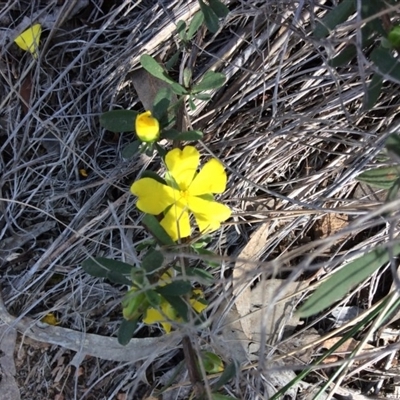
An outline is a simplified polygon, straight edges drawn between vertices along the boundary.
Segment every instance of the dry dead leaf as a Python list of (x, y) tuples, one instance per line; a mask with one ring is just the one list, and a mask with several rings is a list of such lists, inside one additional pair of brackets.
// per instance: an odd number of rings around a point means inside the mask
[[(341, 354), (353, 352), (359, 344), (359, 341), (356, 340), (352, 338), (349, 338), (335, 350), (334, 354), (343, 353)], [(319, 348), (324, 349), (330, 349), (335, 345), (341, 340), (344, 338), (340, 337), (334, 337), (329, 339), (328, 339), (322, 343), (319, 347)], [(364, 350), (375, 350), (375, 347), (367, 343), (363, 346)]]
[(22, 82), (20, 89), (21, 102), (22, 112), (23, 110), (23, 115), (26, 115), (28, 113), (30, 105), (30, 101), (32, 92), (32, 79), (30, 75), (28, 75)]
[[(168, 88), (171, 86), (169, 84), (156, 78), (142, 68), (141, 69), (134, 71), (131, 76), (131, 79), (137, 93), (139, 99), (142, 103), (145, 110), (153, 111), (153, 105), (155, 97), (158, 91), (163, 88)], [(174, 94), (172, 98), (172, 103), (176, 102), (176, 97)]]
[(346, 226), (348, 225), (348, 216), (344, 214), (328, 213), (322, 217), (322, 218), (319, 222), (317, 230), (319, 235), (321, 239), (328, 237), (338, 232)]

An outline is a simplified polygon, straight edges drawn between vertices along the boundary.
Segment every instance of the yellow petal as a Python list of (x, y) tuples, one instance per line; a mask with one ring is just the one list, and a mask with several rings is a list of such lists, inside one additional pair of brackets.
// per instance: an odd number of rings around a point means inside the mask
[(143, 142), (152, 142), (156, 141), (159, 137), (160, 129), (159, 123), (157, 119), (153, 117), (150, 111), (145, 112), (137, 115), (135, 122), (135, 127), (136, 133), (139, 139)]
[(226, 190), (227, 177), (226, 173), (224, 169), (223, 164), (216, 159), (210, 159), (204, 166), (194, 179), (189, 189), (190, 194), (195, 196), (200, 195), (212, 193), (222, 193)]
[(148, 325), (152, 325), (156, 323), (161, 323), (162, 326), (166, 333), (170, 333), (172, 328), (170, 323), (167, 322), (166, 319), (161, 312), (153, 308), (149, 308), (146, 313), (146, 317), (144, 319), (143, 317), (143, 322)]
[(41, 322), (47, 323), (47, 324), (55, 326), (60, 324), (59, 323), (57, 319), (53, 313), (48, 313), (48, 314), (44, 316), (41, 320)]
[(190, 299), (190, 303), (192, 307), (197, 313), (201, 313), (206, 307), (207, 309), (207, 305), (197, 300), (199, 298), (203, 298), (203, 291), (199, 289), (194, 289), (193, 292), (194, 297)]
[(37, 50), (39, 46), (39, 43), (42, 29), (40, 24), (35, 24), (20, 34), (14, 41), (20, 48), (33, 54), (36, 59), (38, 55)]
[(164, 211), (169, 206), (177, 201), (177, 197), (180, 197), (180, 192), (157, 181), (150, 178), (142, 178), (132, 184), (131, 188), (131, 192), (138, 197), (137, 206), (143, 212), (150, 214), (157, 215)]
[(199, 164), (200, 155), (196, 148), (192, 146), (185, 146), (183, 150), (177, 148), (172, 150), (168, 152), (165, 158), (165, 161), (167, 168), (177, 183), (180, 189), (185, 192), (192, 182)]
[(191, 233), (189, 214), (187, 208), (179, 203), (172, 206), (166, 213), (163, 219), (160, 224), (167, 232), (172, 239), (172, 240), (176, 241), (181, 238), (189, 237)]
[(201, 198), (193, 196), (189, 196), (188, 199), (188, 203), (189, 209), (193, 212), (198, 226), (201, 232), (212, 232), (220, 227), (220, 223), (226, 220), (231, 216), (231, 212), (230, 208), (218, 202), (205, 200)]

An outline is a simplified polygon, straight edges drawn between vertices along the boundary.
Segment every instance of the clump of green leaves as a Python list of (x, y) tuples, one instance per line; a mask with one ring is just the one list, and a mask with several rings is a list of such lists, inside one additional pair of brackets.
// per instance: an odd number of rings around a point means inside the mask
[[(400, 63), (394, 56), (394, 52), (400, 50), (400, 26), (397, 21), (397, 16), (394, 10), (391, 11), (387, 10), (396, 3), (396, 0), (380, 1), (360, 0), (361, 7), (358, 9), (356, 0), (343, 0), (334, 8), (328, 12), (322, 20), (318, 21), (313, 33), (315, 38), (322, 39), (328, 36), (341, 24), (348, 21), (351, 16), (356, 25), (360, 21), (367, 21), (361, 27), (357, 27), (360, 31), (361, 45), (365, 58), (370, 60), (374, 66), (374, 70), (367, 88), (364, 98), (364, 109), (369, 110), (375, 105), (381, 93), (384, 80), (391, 80), (400, 83)], [(357, 59), (357, 45), (354, 43), (350, 43), (328, 62), (331, 66), (337, 68), (345, 65), (353, 60)]]
[[(324, 282), (316, 290), (306, 301), (301, 307), (298, 312), (302, 317), (306, 317), (316, 314), (329, 307), (339, 300), (346, 296), (348, 292), (370, 276), (378, 269), (390, 260), (390, 253), (395, 257), (400, 254), (400, 244), (396, 244), (389, 250), (388, 245), (382, 245), (372, 249), (348, 264), (343, 268), (333, 274)], [(356, 179), (362, 182), (375, 187), (388, 190), (387, 201), (390, 201), (397, 197), (400, 187), (400, 134), (391, 134), (388, 138), (385, 145), (387, 154), (395, 163), (389, 166), (380, 166), (361, 173)]]

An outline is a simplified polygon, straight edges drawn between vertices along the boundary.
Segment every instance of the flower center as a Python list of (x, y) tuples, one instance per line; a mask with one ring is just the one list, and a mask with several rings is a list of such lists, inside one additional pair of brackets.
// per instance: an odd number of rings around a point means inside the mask
[(181, 197), (182, 199), (187, 202), (190, 195), (188, 190), (182, 190), (180, 191)]

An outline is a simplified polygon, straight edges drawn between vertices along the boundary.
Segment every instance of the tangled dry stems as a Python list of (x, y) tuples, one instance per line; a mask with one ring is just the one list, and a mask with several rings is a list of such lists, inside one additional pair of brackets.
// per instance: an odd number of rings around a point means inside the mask
[[(1, 78), (0, 163), (0, 253), (2, 291), (6, 307), (15, 315), (38, 319), (49, 311), (57, 312), (62, 326), (78, 331), (113, 336), (119, 327), (121, 289), (87, 276), (79, 266), (89, 256), (105, 256), (137, 264), (139, 255), (134, 248), (147, 237), (140, 224), (140, 216), (128, 191), (129, 184), (145, 169), (160, 170), (159, 160), (143, 156), (127, 161), (120, 158), (121, 150), (132, 137), (128, 134), (114, 136), (99, 127), (99, 115), (105, 111), (119, 108), (140, 109), (141, 105), (130, 80), (131, 72), (139, 67), (138, 58), (145, 52), (166, 59), (175, 49), (174, 23), (181, 18), (188, 20), (198, 8), (198, 1), (140, 2), (123, 1), (116, 6), (79, 1), (81, 15), (72, 8), (59, 20), (60, 7), (54, 0), (43, 9), (39, 1), (9, 1), (0, 14), (2, 29), (10, 36), (25, 24), (24, 18), (40, 15), (49, 37), (37, 63), (10, 44), (3, 51)], [(236, 216), (215, 239), (212, 245), (225, 261), (213, 273), (230, 300), (232, 285), (226, 274), (257, 227), (269, 223), (271, 234), (260, 251), (248, 283), (259, 277), (261, 272), (282, 276), (289, 282), (323, 267), (327, 274), (349, 257), (347, 252), (388, 241), (388, 224), (371, 214), (380, 204), (370, 197), (354, 197), (355, 177), (370, 165), (382, 148), (387, 134), (397, 129), (396, 112), (399, 99), (397, 86), (387, 81), (384, 94), (372, 112), (361, 112), (366, 83), (370, 77), (372, 67), (365, 58), (336, 71), (327, 65), (330, 56), (350, 40), (357, 42), (354, 25), (349, 24), (331, 39), (316, 41), (309, 35), (316, 20), (324, 14), (324, 7), (314, 7), (312, 2), (250, 1), (230, 1), (231, 12), (218, 35), (208, 34), (200, 44), (193, 78), (198, 79), (209, 69), (224, 72), (228, 78), (226, 86), (215, 94), (211, 104), (200, 103), (195, 111), (189, 113), (191, 126), (204, 131), (206, 139), (201, 145), (204, 154), (219, 157), (229, 172), (229, 188), (221, 199), (232, 207)], [(155, 381), (172, 367), (177, 350), (173, 349), (158, 359), (156, 354), (141, 365), (117, 364), (101, 360), (85, 384), (87, 390), (85, 395), (77, 382), (70, 395), (83, 400), (100, 382), (112, 376), (112, 383), (104, 384), (104, 398), (110, 399), (121, 391), (133, 393), (144, 387), (143, 377), (150, 367)], [(234, 394), (253, 399), (265, 392), (268, 385), (266, 374), (255, 365), (242, 373), (229, 389)], [(350, 221), (344, 229), (329, 237), (317, 237), (316, 227), (328, 213), (344, 215)], [(211, 288), (208, 292), (212, 320), (221, 300)], [(372, 304), (372, 288), (365, 284), (367, 303)], [(219, 332), (204, 331), (202, 340), (208, 341)], [(85, 180), (78, 172), (84, 167), (90, 175)], [(29, 85), (33, 88), (28, 96), (24, 92)]]

